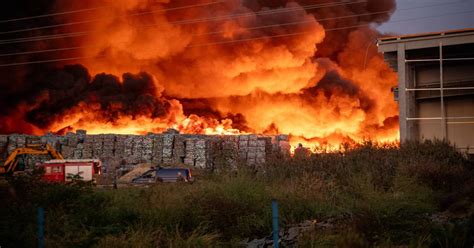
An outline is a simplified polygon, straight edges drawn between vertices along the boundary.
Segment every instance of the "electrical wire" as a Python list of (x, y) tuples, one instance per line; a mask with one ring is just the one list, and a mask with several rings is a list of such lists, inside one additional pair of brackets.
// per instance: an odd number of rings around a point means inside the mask
[[(29, 38), (22, 38), (7, 40), (0, 40), (0, 45), (5, 44), (24, 43), (22, 42), (40, 41), (67, 38), (72, 38), (87, 35), (91, 32), (84, 31), (80, 32), (66, 34), (48, 35), (44, 36), (40, 36)], [(301, 24), (311, 24), (315, 22), (312, 20), (306, 20), (308, 21), (293, 22), (252, 27), (247, 27), (246, 30), (252, 30), (269, 28)], [(321, 22), (331, 20), (360, 17), (373, 15), (380, 14), (389, 13), (392, 11), (380, 11), (376, 12), (373, 12), (361, 14), (341, 16), (337, 17), (332, 17), (320, 19), (316, 21)], [(445, 5), (447, 4), (438, 4), (434, 5), (420, 6), (411, 8), (399, 9), (400, 11), (437, 6)], [(216, 31), (195, 35), (194, 36), (212, 35), (224, 33), (224, 31)], [(42, 53), (49, 50), (56, 51), (53, 49), (49, 49), (47, 50), (42, 50), (29, 52), (29, 54), (34, 53)], [(14, 53), (10, 53), (8, 54), (0, 54), (0, 56), (17, 55)], [(74, 48), (64, 48), (64, 50), (74, 50)], [(155, 25), (151, 25), (147, 26), (142, 26), (144, 28)], [(18, 55), (25, 53), (23, 52), (19, 52)]]
[[(94, 33), (101, 33), (101, 31), (83, 31), (79, 32), (67, 33), (62, 34), (48, 35), (28, 37), (4, 40), (0, 40), (0, 45), (5, 44), (11, 44), (28, 42), (48, 40), (58, 39), (71, 38), (88, 35)], [(197, 23), (211, 21), (217, 21), (236, 18), (246, 16), (253, 16), (255, 13), (244, 13), (242, 14), (238, 14), (208, 18), (195, 19), (178, 21), (174, 22), (170, 22), (170, 24), (175, 24), (179, 25)], [(377, 12), (368, 13), (338, 17), (327, 18), (316, 20), (319, 21), (324, 21), (338, 19), (364, 16), (378, 14), (389, 13), (392, 11), (381, 11)], [(410, 8), (400, 9), (397, 11), (402, 11), (416, 9), (449, 5), (463, 2), (465, 1), (458, 1), (456, 2), (452, 2), (413, 7)], [(280, 12), (274, 12), (277, 10), (270, 10), (270, 11), (261, 13), (260, 15), (274, 14), (278, 14), (297, 10), (302, 9), (295, 7), (289, 10), (285, 9), (278, 10)], [(304, 7), (308, 9), (317, 8), (321, 8), (324, 6), (308, 5)], [(157, 24), (151, 24), (149, 25), (139, 26), (136, 28), (146, 28), (159, 25)], [(288, 24), (275, 24), (274, 26), (280, 25), (281, 27)], [(353, 2), (354, 3), (361, 3), (366, 1), (360, 2)], [(217, 33), (223, 33), (221, 32), (214, 32)], [(295, 22), (294, 24), (300, 24)]]
[(6, 64), (1, 64), (0, 67), (5, 67), (22, 65), (39, 64), (57, 62), (68, 61), (79, 60), (88, 59), (92, 59), (104, 57), (105, 56), (85, 56), (81, 57), (64, 58), (45, 60), (35, 61), (21, 62)]
[(53, 13), (46, 14), (33, 16), (23, 17), (16, 18), (12, 19), (0, 20), (0, 23), (6, 23), (18, 21), (23, 21), (28, 20), (41, 18), (48, 17), (64, 15), (78, 13), (91, 11), (99, 9), (108, 8), (105, 6), (101, 7), (97, 7), (81, 9), (68, 11)]
[[(257, 40), (295, 36), (311, 33), (312, 32), (300, 32), (285, 34), (276, 35), (270, 36), (256, 37), (240, 39), (234, 40), (222, 41), (190, 45), (187, 47), (190, 48), (203, 47), (208, 46), (230, 44), (239, 43), (248, 41)], [(5, 64), (0, 64), (0, 67), (34, 64), (56, 62), (72, 60), (76, 60), (92, 58), (99, 58), (105, 56), (92, 56), (90, 57), (82, 57), (66, 58), (46, 60), (22, 62)], [(474, 11), (467, 11), (451, 13), (442, 14), (442, 15), (429, 16), (399, 20), (391, 21), (386, 23), (391, 23), (404, 22), (444, 16), (473, 13)], [(342, 27), (334, 28), (330, 29), (326, 29), (325, 32), (330, 32), (340, 30), (371, 26), (373, 24), (364, 24)], [(68, 50), (79, 49), (84, 47), (73, 47), (69, 48), (48, 49), (51, 50), (58, 50), (63, 49)], [(1, 56), (6, 56), (10, 54), (2, 54)], [(32, 51), (35, 52), (41, 52), (39, 51)]]
[[(278, 14), (297, 11), (302, 10), (306, 10), (347, 5), (358, 4), (368, 2), (365, 0), (363, 1), (352, 2), (346, 3), (318, 4), (309, 5), (287, 8), (283, 8), (268, 10), (261, 11), (253, 13), (242, 13), (229, 15), (225, 15), (207, 18), (202, 18), (186, 20), (182, 20), (168, 23), (172, 24), (179, 25), (199, 23), (213, 21), (218, 21), (232, 19), (240, 17), (259, 16), (261, 15)], [(104, 18), (92, 20), (60, 24), (40, 27), (8, 31), (0, 32), (0, 34), (7, 34), (30, 31), (35, 31), (39, 30), (73, 25), (90, 23), (106, 19), (114, 19), (118, 17), (113, 17), (111, 18)], [(136, 16), (138, 15), (154, 13), (160, 11), (164, 12), (168, 10), (159, 10), (155, 11), (142, 12), (128, 15), (120, 16), (121, 17)], [(35, 38), (33, 37), (24, 37), (25, 39), (30, 38)], [(224, 1), (213, 2), (216, 3), (220, 3)], [(151, 25), (146, 26), (155, 26), (156, 24)], [(188, 6), (191, 7), (197, 7), (195, 6)], [(2, 41), (8, 41), (7, 39)]]
[(0, 35), (8, 34), (25, 32), (30, 31), (36, 31), (40, 30), (47, 29), (62, 27), (76, 25), (91, 23), (103, 20), (120, 18), (144, 15), (154, 13), (171, 11), (197, 7), (202, 7), (216, 4), (224, 2), (225, 1), (214, 1), (216, 2), (205, 3), (178, 7), (162, 9), (159, 10), (149, 11), (142, 12), (119, 16), (115, 17), (99, 18), (91, 20), (83, 21), (72, 22), (45, 26), (30, 28), (16, 30), (4, 31), (0, 32)]

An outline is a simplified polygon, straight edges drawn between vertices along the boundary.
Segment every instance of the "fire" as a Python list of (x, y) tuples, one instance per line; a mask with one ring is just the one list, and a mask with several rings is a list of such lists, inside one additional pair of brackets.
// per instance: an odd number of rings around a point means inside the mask
[[(7, 124), (0, 124), (0, 132), (20, 132), (39, 133), (48, 131), (61, 132), (85, 129), (90, 133), (144, 134), (174, 128), (184, 133), (221, 134), (263, 133), (267, 134), (284, 133), (290, 135), (293, 148), (299, 143), (309, 147), (337, 147), (343, 143), (354, 143), (370, 140), (392, 142), (398, 139), (397, 106), (389, 90), (396, 84), (396, 75), (377, 52), (373, 40), (380, 35), (372, 27), (344, 28), (360, 24), (380, 23), (387, 20), (390, 14), (377, 14), (356, 18), (330, 19), (336, 17), (394, 10), (394, 0), (374, 0), (358, 3), (344, 3), (328, 0), (325, 7), (318, 7), (319, 1), (311, 0), (289, 1), (248, 1), (234, 0), (213, 2), (184, 0), (166, 1), (131, 0), (123, 1), (100, 0), (70, 2), (58, 1), (54, 7), (58, 11), (89, 8), (93, 6), (107, 6), (96, 10), (57, 16), (55, 22), (60, 23), (82, 22), (81, 24), (58, 27), (56, 33), (88, 33), (67, 39), (50, 41), (41, 47), (65, 47), (73, 45), (81, 48), (63, 54), (72, 57), (85, 57), (90, 58), (57, 65), (46, 73), (34, 69), (20, 80), (33, 82), (20, 84), (26, 87), (41, 77), (41, 87), (31, 87), (33, 99), (25, 99), (15, 106), (16, 110), (0, 117)], [(16, 120), (24, 124), (16, 126), (9, 124)]]

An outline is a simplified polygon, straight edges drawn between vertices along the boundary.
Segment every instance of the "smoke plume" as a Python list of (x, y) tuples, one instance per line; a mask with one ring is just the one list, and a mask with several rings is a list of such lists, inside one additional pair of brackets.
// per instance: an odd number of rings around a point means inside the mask
[(0, 57), (1, 64), (73, 58), (77, 59), (10, 67), (0, 67), (3, 77), (0, 81), (0, 133), (21, 132), (38, 134), (50, 131), (61, 133), (83, 128), (92, 133), (112, 132), (121, 133), (159, 132), (171, 127), (187, 133), (225, 134), (246, 133), (291, 133), (292, 142), (302, 142), (308, 145), (336, 144), (372, 139), (382, 141), (395, 141), (398, 135), (397, 108), (389, 89), (396, 84), (396, 76), (377, 52), (373, 41), (380, 35), (373, 27), (388, 20), (395, 9), (395, 0), (340, 1), (290, 0), (234, 0), (218, 1), (162, 0), (36, 1), (29, 11), (21, 8), (23, 2), (4, 10), (12, 18), (16, 17), (91, 8), (92, 10), (31, 20), (1, 24), (2, 30), (14, 30), (50, 25), (56, 27), (2, 35), (2, 40), (68, 34), (60, 39), (45, 39), (0, 46), (1, 53), (68, 48), (76, 48), (49, 52)]

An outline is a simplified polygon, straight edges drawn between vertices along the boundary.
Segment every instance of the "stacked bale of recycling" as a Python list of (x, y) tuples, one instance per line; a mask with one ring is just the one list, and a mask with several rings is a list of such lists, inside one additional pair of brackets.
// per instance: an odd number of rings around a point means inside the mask
[(247, 156), (248, 148), (249, 136), (247, 135), (242, 135), (238, 136), (238, 161), (243, 164), (246, 164), (247, 162)]
[(93, 136), (90, 135), (86, 135), (86, 136), (81, 139), (83, 139), (82, 148), (82, 154), (81, 158), (85, 158), (85, 159), (89, 158), (93, 158), (93, 152), (94, 140)]
[(81, 142), (81, 143), (85, 141), (87, 135), (87, 131), (86, 130), (82, 130), (78, 129), (80, 130), (76, 130), (76, 134), (79, 142)]
[(270, 142), (271, 144), (271, 138), (262, 136), (263, 137), (259, 137), (257, 141), (256, 154), (256, 163), (257, 165), (261, 165), (265, 163), (266, 162), (267, 154), (267, 147)]
[(115, 136), (114, 149), (114, 156), (118, 158), (123, 159), (125, 156), (126, 158), (125, 151), (125, 142), (127, 138), (127, 136), (125, 135), (117, 135)]
[(209, 156), (209, 152), (210, 144), (209, 140), (203, 137), (199, 137), (196, 142), (195, 145), (195, 167), (202, 168), (208, 168), (210, 163), (209, 159), (208, 161)]
[(77, 147), (78, 142), (78, 138), (76, 134), (72, 132), (68, 132), (66, 135), (67, 140), (67, 144), (68, 146), (73, 148)]
[(226, 164), (231, 166), (235, 166), (237, 162), (239, 155), (239, 149), (238, 151), (239, 145), (238, 147), (239, 138), (240, 137), (236, 136), (231, 135), (233, 136), (223, 136), (222, 139), (223, 139), (222, 146), (222, 154), (224, 155), (224, 159)]
[(171, 164), (173, 161), (173, 150), (174, 138), (175, 136), (176, 135), (167, 133), (163, 135), (163, 145), (162, 158), (163, 164)]
[(186, 164), (188, 166), (195, 166), (196, 156), (196, 143), (198, 139), (194, 136), (190, 136), (185, 139), (185, 153), (184, 164)]
[(100, 158), (103, 156), (103, 135), (93, 135), (93, 158), (99, 159)]
[(73, 155), (73, 159), (79, 159), (83, 158), (83, 143), (79, 143), (74, 150)]
[[(77, 146), (77, 139), (74, 133), (68, 132), (65, 136), (61, 136), (59, 140), (60, 147), (61, 148), (57, 151), (60, 152), (63, 157), (67, 159), (71, 158), (75, 158), (74, 157), (75, 150)], [(30, 142), (30, 138), (28, 138), (28, 144), (32, 144), (33, 141)]]
[[(24, 162), (26, 162), (26, 166), (31, 169), (34, 165), (43, 161), (51, 159), (48, 155), (44, 155), (42, 156), (26, 156), (27, 161)], [(29, 136), (24, 136), (26, 140), (26, 146), (31, 145), (41, 145), (41, 138), (37, 136), (27, 135)]]
[(74, 147), (73, 152), (73, 159), (79, 159), (83, 158), (84, 141), (86, 136), (86, 131), (84, 130), (77, 130), (75, 134), (73, 133), (68, 134), (68, 142), (69, 146)]
[(18, 135), (16, 138), (16, 146), (19, 147), (25, 147), (26, 145), (26, 136), (22, 135)]
[(184, 136), (182, 135), (176, 135), (174, 140), (173, 149), (173, 162), (176, 163), (184, 163), (185, 155), (186, 155), (185, 148), (185, 142), (186, 140)]
[(144, 161), (144, 162), (149, 163), (152, 161), (153, 149), (153, 139), (152, 134), (147, 134), (149, 135), (144, 136), (142, 140), (142, 157)]
[(133, 138), (133, 136), (127, 135), (126, 137), (125, 135), (124, 146), (124, 158), (128, 161), (126, 162), (130, 163), (132, 162), (128, 162), (132, 160), (131, 158), (133, 154), (132, 152), (134, 143)]
[(153, 143), (152, 152), (152, 163), (155, 164), (162, 164), (163, 152), (163, 135), (153, 135), (152, 138)]
[(102, 157), (114, 157), (114, 145), (116, 138), (116, 136), (112, 134), (104, 134), (106, 135), (102, 135), (103, 144), (102, 149)]
[(247, 156), (247, 165), (254, 166), (252, 165), (256, 165), (257, 159), (258, 139), (257, 135), (249, 135), (248, 147)]
[(144, 142), (144, 138), (143, 136), (133, 135), (132, 138), (132, 152), (131, 163), (135, 164), (144, 162), (143, 156)]
[(30, 135), (26, 136), (26, 144), (29, 145), (42, 145), (41, 140), (42, 139), (38, 136), (37, 136)]
[(291, 146), (289, 142), (289, 136), (287, 135), (277, 135), (276, 137), (275, 135), (273, 150), (283, 155), (284, 156), (289, 157), (291, 153)]
[(6, 154), (5, 154), (7, 149), (8, 139), (8, 135), (0, 135), (0, 159), (2, 156), (6, 156)]
[(60, 152), (62, 156), (66, 159), (74, 158), (74, 154), (75, 148), (73, 147), (71, 147), (67, 145), (61, 145), (61, 149)]
[(94, 135), (89, 135), (83, 130), (79, 130), (74, 133), (68, 133), (64, 136), (60, 136), (49, 133), (43, 136), (30, 136), (14, 134), (0, 136), (0, 152), (9, 153), (19, 147), (23, 147), (27, 144), (49, 144), (58, 151), (66, 158), (86, 159), (95, 158), (112, 158), (123, 159), (129, 164), (135, 164), (145, 162), (151, 162), (157, 164), (168, 164), (183, 163), (189, 166), (195, 166), (201, 168), (210, 168), (215, 164), (234, 165), (240, 162), (250, 165), (257, 165), (265, 163), (271, 155), (277, 154), (290, 155), (290, 148), (288, 135), (268, 136), (246, 135), (230, 136), (183, 135), (174, 130), (169, 130), (163, 134), (149, 134), (145, 136), (133, 135), (116, 135), (112, 134)]
[(18, 135), (17, 134), (13, 134), (8, 137), (7, 148), (7, 153), (9, 154), (13, 152), (17, 147), (17, 139)]

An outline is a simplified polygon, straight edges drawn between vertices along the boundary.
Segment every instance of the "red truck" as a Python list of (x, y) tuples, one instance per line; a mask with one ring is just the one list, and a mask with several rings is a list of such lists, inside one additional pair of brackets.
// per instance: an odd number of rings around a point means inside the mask
[(59, 183), (63, 183), (71, 181), (73, 177), (79, 178), (84, 181), (95, 181), (95, 175), (101, 175), (101, 170), (102, 164), (100, 160), (96, 159), (67, 159), (65, 160), (50, 160), (45, 162), (40, 166), (44, 168), (43, 180), (48, 182)]

